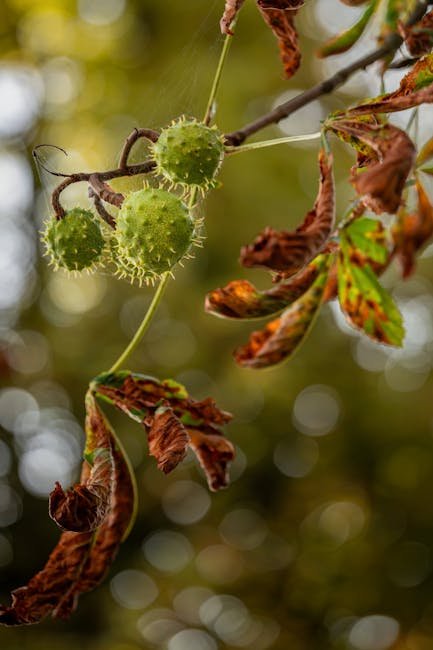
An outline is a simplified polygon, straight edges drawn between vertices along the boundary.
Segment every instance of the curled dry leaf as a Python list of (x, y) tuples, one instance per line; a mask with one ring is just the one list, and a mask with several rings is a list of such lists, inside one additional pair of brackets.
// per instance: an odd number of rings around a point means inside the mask
[(294, 231), (277, 231), (271, 228), (266, 228), (256, 239), (253, 244), (245, 247), (241, 251), (241, 263), (246, 267), (264, 267), (279, 273), (279, 278), (286, 278), (297, 273), (313, 260), (322, 250), (331, 235), (335, 221), (335, 193), (332, 155), (327, 155), (322, 149), (319, 154), (320, 180), (319, 192), (314, 207), (306, 216), (303, 223)]
[[(219, 459), (217, 463), (225, 462), (224, 468), (234, 456), (232, 445), (223, 438), (221, 428), (231, 420), (231, 415), (219, 409), (213, 399), (209, 398), (199, 401), (191, 399), (183, 386), (170, 380), (160, 382), (156, 379), (135, 373), (121, 372), (101, 375), (92, 383), (92, 389), (99, 395), (143, 425), (149, 430), (149, 452), (158, 459), (158, 467), (167, 473), (173, 469), (183, 457), (185, 452), (185, 426), (188, 430), (187, 442), (195, 452), (196, 450), (191, 443), (191, 431), (200, 432), (203, 442), (208, 435), (210, 450), (215, 437), (220, 439), (219, 449), (226, 449), (226, 454)], [(209, 465), (216, 456), (210, 453), (207, 457), (207, 476), (210, 488), (215, 490), (215, 484), (222, 488), (226, 483), (222, 479), (220, 466), (216, 465), (213, 470), (220, 478), (219, 482), (214, 478)]]
[[(92, 531), (100, 525), (104, 518), (108, 507), (109, 490), (108, 489), (109, 483), (94, 483), (89, 487), (83, 483), (75, 485), (72, 489), (64, 491), (57, 481), (54, 490), (51, 492), (49, 500), (49, 515), (57, 524), (63, 530), (79, 532)], [(105, 460), (106, 464), (110, 469), (111, 476), (111, 456), (106, 455)]]
[(291, 78), (299, 68), (301, 60), (301, 54), (298, 41), (298, 34), (294, 22), (297, 11), (304, 4), (304, 0), (256, 0), (258, 8), (263, 18), (277, 39), (286, 78)]
[(280, 312), (297, 299), (308, 289), (317, 277), (320, 271), (320, 260), (315, 260), (295, 276), (266, 291), (260, 291), (246, 280), (232, 281), (224, 287), (207, 293), (205, 308), (208, 313), (226, 318), (241, 319), (253, 319), (262, 318)]
[[(83, 566), (78, 581), (72, 586), (57, 613), (57, 617), (67, 617), (74, 611), (79, 596), (94, 589), (103, 580), (116, 556), (120, 545), (127, 537), (133, 525), (136, 515), (137, 489), (133, 472), (126, 455), (119, 442), (112, 432), (113, 438), (114, 484), (111, 496), (110, 508), (108, 514), (100, 528), (96, 531), (90, 551)], [(97, 406), (95, 404), (95, 418), (109, 426), (107, 421)]]
[(424, 103), (433, 103), (433, 53), (420, 59), (403, 78), (397, 90), (395, 91), (361, 103), (349, 109), (346, 113), (340, 115), (352, 118), (367, 115), (388, 113), (401, 111), (416, 107)]
[(50, 495), (49, 506), (49, 513), (52, 519), (64, 530), (79, 532), (91, 531), (98, 527), (106, 516), (112, 487), (113, 475), (112, 441), (109, 429), (98, 426), (90, 420), (89, 413), (86, 417), (86, 446), (80, 484), (65, 492), (58, 482)]
[[(402, 195), (407, 179), (415, 164), (416, 150), (410, 138), (401, 130), (389, 124), (382, 124), (374, 119), (368, 120), (347, 118), (329, 121), (327, 127), (333, 131), (344, 140), (356, 148), (361, 144), (361, 149), (358, 154), (358, 164), (352, 168), (352, 182), (358, 194), (366, 206), (378, 214), (385, 212), (394, 213), (398, 210), (402, 202)], [(368, 154), (365, 153), (367, 147)]]
[(401, 32), (408, 50), (411, 55), (415, 57), (421, 56), (430, 52), (433, 46), (433, 11), (429, 11), (420, 21), (410, 28), (401, 28)]
[(277, 319), (269, 323), (264, 329), (252, 333), (247, 344), (235, 350), (235, 358), (238, 364), (242, 366), (257, 369), (269, 367), (280, 363), (286, 360), (298, 349), (310, 330), (323, 302), (324, 292), (327, 285), (329, 259), (325, 270), (321, 273), (304, 295), (295, 302)]
[(237, 15), (241, 8), (245, 0), (226, 0), (224, 12), (220, 22), (221, 33), (229, 35), (234, 35), (230, 28)]
[(210, 434), (194, 429), (188, 429), (190, 445), (196, 456), (207, 478), (209, 487), (212, 491), (216, 491), (227, 486), (229, 481), (228, 472), (228, 465), (234, 458), (234, 448), (231, 442), (222, 436), (217, 434)]
[(184, 458), (186, 454), (189, 440), (187, 432), (182, 423), (169, 407), (161, 407), (156, 410), (154, 416), (149, 416), (145, 421), (149, 428), (148, 437), (149, 449), (149, 453), (157, 459), (158, 468), (166, 474), (171, 472)]
[(397, 222), (393, 230), (393, 234), (395, 246), (395, 253), (401, 264), (404, 278), (410, 277), (415, 268), (416, 254), (433, 236), (433, 206), (425, 190), (418, 180), (416, 186), (418, 198), (418, 208), (413, 212), (408, 212), (404, 207), (399, 213), (397, 217)]
[(12, 591), (12, 604), (8, 607), (0, 607), (0, 624), (9, 625), (25, 625), (37, 623), (50, 614), (56, 618), (66, 618), (75, 610), (79, 595), (95, 587), (103, 578), (115, 556), (118, 548), (128, 532), (135, 513), (135, 486), (129, 467), (108, 423), (90, 393), (86, 399), (88, 419), (96, 438), (105, 437), (108, 431), (111, 441), (114, 472), (110, 497), (109, 511), (98, 530), (83, 533), (65, 532), (52, 552), (44, 568), (29, 580), (27, 585)]

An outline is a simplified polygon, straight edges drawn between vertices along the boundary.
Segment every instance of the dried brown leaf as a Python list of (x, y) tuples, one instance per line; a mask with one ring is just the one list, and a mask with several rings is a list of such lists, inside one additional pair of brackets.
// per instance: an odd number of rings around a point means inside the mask
[(415, 57), (421, 56), (430, 52), (433, 46), (433, 11), (429, 11), (418, 23), (411, 27), (402, 29), (402, 35), (405, 39), (405, 43), (410, 54)]
[(373, 121), (367, 121), (347, 118), (333, 121), (329, 123), (329, 127), (345, 140), (358, 141), (369, 148), (369, 156), (362, 152), (358, 153), (358, 163), (352, 170), (352, 182), (358, 194), (366, 206), (378, 214), (385, 212), (394, 213), (398, 210), (402, 202), (402, 195), (407, 179), (415, 164), (416, 150), (411, 140), (403, 131), (392, 125)]
[(158, 468), (166, 474), (171, 472), (184, 458), (186, 454), (189, 440), (187, 432), (183, 424), (169, 407), (161, 407), (156, 410), (154, 415), (147, 418), (145, 422), (149, 429), (148, 433), (149, 453), (157, 459)]
[(112, 487), (113, 473), (112, 444), (110, 430), (103, 426), (92, 426), (87, 415), (86, 422), (86, 447), (80, 484), (65, 492), (58, 482), (50, 495), (49, 506), (50, 517), (64, 530), (83, 532), (94, 530), (101, 524), (106, 515), (109, 504), (109, 500)]
[(105, 437), (107, 429), (111, 434), (111, 439), (114, 476), (110, 497), (110, 509), (102, 524), (97, 530), (83, 533), (67, 532), (62, 534), (57, 545), (52, 552), (44, 568), (31, 578), (27, 585), (12, 591), (12, 604), (8, 607), (0, 607), (0, 624), (9, 625), (25, 625), (37, 623), (50, 614), (55, 618), (66, 618), (74, 611), (79, 595), (93, 588), (102, 580), (130, 526), (135, 512), (135, 487), (129, 467), (108, 423), (90, 394), (86, 400), (88, 424), (96, 438)]
[(110, 510), (101, 527), (96, 531), (93, 543), (76, 584), (72, 586), (56, 612), (57, 618), (66, 618), (74, 611), (79, 596), (94, 589), (103, 580), (116, 556), (120, 545), (127, 536), (135, 518), (137, 494), (132, 471), (128, 463), (124, 452), (116, 440), (113, 452), (115, 471), (115, 483), (111, 495)]
[(241, 319), (253, 319), (265, 317), (279, 312), (300, 297), (311, 285), (317, 277), (319, 270), (319, 266), (313, 262), (295, 276), (266, 291), (260, 291), (246, 280), (232, 281), (224, 287), (209, 292), (206, 297), (205, 308), (207, 312), (226, 318)]
[(229, 481), (228, 472), (228, 465), (234, 458), (235, 454), (233, 444), (221, 435), (216, 433), (212, 434), (189, 428), (190, 445), (206, 475), (209, 487), (212, 491), (216, 491), (227, 486)]
[(433, 236), (433, 207), (429, 198), (425, 190), (419, 181), (417, 181), (418, 209), (413, 212), (409, 212), (404, 208), (399, 212), (396, 225), (393, 230), (393, 234), (395, 246), (395, 253), (401, 264), (404, 278), (408, 278), (415, 269), (416, 259), (416, 254)]
[(301, 54), (298, 39), (298, 34), (294, 22), (295, 17), (298, 9), (304, 4), (304, 0), (256, 0), (258, 8), (263, 18), (277, 39), (286, 78), (291, 78), (299, 68), (301, 60)]
[[(219, 450), (231, 450), (231, 457), (224, 456), (225, 465), (233, 456), (233, 447), (222, 435), (221, 428), (231, 420), (232, 416), (218, 408), (214, 400), (210, 398), (199, 401), (191, 399), (183, 387), (172, 381), (159, 382), (155, 379), (135, 373), (122, 372), (113, 374), (101, 375), (92, 386), (95, 391), (137, 421), (149, 428), (149, 441), (150, 453), (158, 459), (158, 466), (165, 472), (171, 471), (183, 457), (185, 450), (184, 426), (188, 429), (190, 440), (193, 429), (205, 437), (210, 435), (210, 442), (215, 435), (219, 441)], [(225, 484), (221, 477), (222, 468), (217, 464), (213, 470), (220, 480), (212, 479), (211, 489), (219, 489), (214, 486)], [(209, 452), (207, 458), (208, 473), (213, 459), (217, 463), (218, 458)]]
[(313, 260), (321, 251), (331, 235), (335, 221), (335, 193), (332, 155), (327, 155), (322, 149), (319, 154), (320, 180), (319, 192), (314, 207), (306, 216), (303, 223), (294, 231), (277, 231), (271, 228), (266, 228), (256, 239), (253, 244), (245, 247), (241, 251), (241, 263), (246, 267), (264, 267), (280, 273), (280, 277), (286, 278), (297, 273)]

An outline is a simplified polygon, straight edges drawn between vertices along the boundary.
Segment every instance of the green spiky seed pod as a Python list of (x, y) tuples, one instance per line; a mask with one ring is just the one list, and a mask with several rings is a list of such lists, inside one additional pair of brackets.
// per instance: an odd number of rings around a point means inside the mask
[(157, 171), (172, 183), (187, 186), (196, 186), (206, 190), (215, 186), (215, 178), (220, 168), (224, 154), (224, 148), (223, 137), (216, 127), (209, 127), (195, 120), (180, 120), (163, 129), (158, 140), (153, 146), (153, 155), (157, 165)]
[(47, 222), (43, 237), (49, 257), (56, 268), (61, 268), (71, 271), (91, 270), (101, 259), (105, 243), (100, 227), (92, 212), (78, 208), (74, 208), (66, 213), (64, 217), (59, 220), (53, 219)]
[(194, 239), (194, 222), (187, 207), (176, 195), (161, 189), (146, 188), (130, 194), (125, 200), (118, 214), (115, 233), (116, 243), (115, 259), (120, 275), (128, 276), (132, 279), (151, 280), (170, 270), (188, 251)]

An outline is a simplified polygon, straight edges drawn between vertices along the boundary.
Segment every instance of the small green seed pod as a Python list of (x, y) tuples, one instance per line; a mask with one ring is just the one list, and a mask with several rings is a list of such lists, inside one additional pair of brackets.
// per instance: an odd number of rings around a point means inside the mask
[(157, 165), (157, 172), (163, 176), (172, 183), (187, 186), (196, 186), (206, 190), (214, 186), (216, 177), (221, 166), (224, 154), (223, 137), (215, 127), (209, 127), (195, 120), (180, 120), (163, 129), (158, 140), (153, 146), (153, 155)]
[(194, 222), (187, 207), (175, 194), (159, 189), (146, 188), (130, 194), (125, 200), (118, 214), (115, 233), (116, 244), (113, 253), (120, 275), (128, 276), (132, 279), (151, 280), (170, 270), (188, 251), (194, 239)]
[(65, 214), (63, 218), (58, 220), (52, 219), (47, 222), (43, 236), (43, 240), (46, 245), (47, 253), (55, 267), (73, 271), (91, 270), (97, 262), (100, 262), (105, 244), (101, 229), (92, 212), (78, 208), (75, 208)]

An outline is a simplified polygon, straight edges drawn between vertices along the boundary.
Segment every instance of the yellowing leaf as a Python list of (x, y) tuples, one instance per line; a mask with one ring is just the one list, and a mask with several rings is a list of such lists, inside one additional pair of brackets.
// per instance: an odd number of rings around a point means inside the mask
[(341, 234), (341, 248), (338, 266), (338, 279), (339, 299), (342, 310), (350, 324), (361, 330), (376, 342), (397, 346), (401, 346), (404, 338), (404, 329), (401, 315), (391, 296), (380, 284), (375, 273), (369, 264), (360, 264), (356, 249), (344, 233)]
[(286, 308), (306, 292), (315, 280), (326, 263), (326, 255), (320, 255), (301, 272), (266, 291), (259, 291), (249, 282), (245, 280), (232, 281), (224, 287), (208, 293), (205, 306), (207, 312), (220, 317), (245, 320), (262, 318), (279, 312)]
[(287, 360), (299, 347), (308, 334), (321, 307), (328, 278), (328, 269), (322, 272), (307, 292), (295, 302), (277, 319), (269, 323), (264, 329), (252, 333), (247, 344), (235, 350), (235, 359), (239, 365), (250, 368), (259, 369), (275, 365)]
[(354, 248), (369, 262), (376, 262), (382, 265), (388, 262), (390, 254), (390, 247), (387, 232), (380, 221), (369, 218), (361, 218), (354, 221), (345, 228), (345, 235), (350, 241)]

